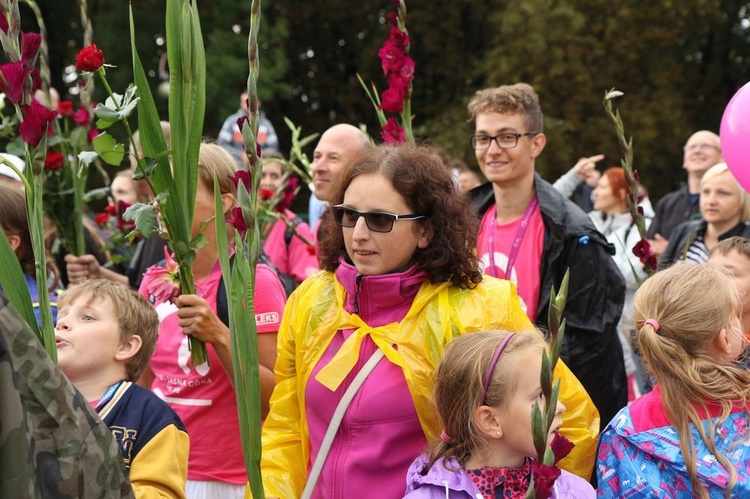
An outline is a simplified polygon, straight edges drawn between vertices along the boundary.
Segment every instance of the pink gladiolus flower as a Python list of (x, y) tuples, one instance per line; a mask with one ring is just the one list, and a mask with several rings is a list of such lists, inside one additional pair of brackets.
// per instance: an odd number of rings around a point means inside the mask
[(398, 17), (396, 12), (390, 11), (386, 16), (387, 21), (393, 26), (397, 26), (398, 24)]
[(80, 109), (73, 114), (73, 118), (76, 123), (80, 126), (87, 126), (90, 121), (90, 115), (88, 111), (85, 107), (81, 107)]
[(19, 128), (19, 130), (22, 140), (33, 147), (38, 145), (47, 129), (49, 124), (54, 120), (57, 115), (57, 111), (50, 111), (43, 105), (34, 99), (30, 106), (22, 106), (25, 117)]
[(144, 277), (147, 282), (146, 290), (154, 305), (172, 300), (180, 295), (181, 291), (178, 271), (179, 267), (165, 246), (165, 267), (153, 266), (146, 270)]
[(381, 137), (385, 143), (395, 145), (403, 144), (406, 140), (405, 130), (399, 125), (393, 117), (389, 117), (386, 125), (381, 128)]
[(41, 42), (41, 35), (38, 33), (22, 33), (21, 42), (21, 62), (25, 65), (29, 66), (29, 62), (33, 61), (38, 54)]
[(24, 85), (27, 76), (31, 73), (32, 69), (24, 66), (21, 61), (3, 64), (0, 68), (0, 72), (2, 72), (2, 77), (0, 77), (0, 89), (8, 98), (13, 104), (21, 104), (24, 96)]
[(248, 229), (247, 225), (243, 216), (241, 207), (234, 207), (231, 211), (229, 216), (224, 220), (230, 224), (239, 232), (241, 237), (245, 238), (244, 237)]
[(405, 49), (410, 45), (410, 40), (409, 36), (406, 32), (402, 31), (396, 27), (391, 27), (390, 37), (388, 41), (394, 43), (398, 48)]
[(537, 499), (542, 498), (546, 499), (552, 496), (552, 492), (555, 480), (561, 475), (561, 471), (558, 467), (541, 464), (532, 461), (532, 471)]
[(393, 86), (392, 80), (396, 81), (396, 79), (406, 82), (403, 84), (407, 85), (414, 79), (415, 67), (415, 61), (408, 56), (405, 56), (402, 61), (400, 66), (394, 70), (393, 74), (388, 77), (389, 81), (389, 85)]
[(297, 176), (291, 174), (287, 179), (285, 188), (283, 192), (280, 200), (276, 207), (276, 211), (282, 212), (289, 208), (293, 201), (295, 196), (295, 192), (299, 184), (299, 180)]
[(0, 30), (2, 30), (3, 34), (7, 35), (9, 27), (7, 18), (5, 13), (0, 13)]

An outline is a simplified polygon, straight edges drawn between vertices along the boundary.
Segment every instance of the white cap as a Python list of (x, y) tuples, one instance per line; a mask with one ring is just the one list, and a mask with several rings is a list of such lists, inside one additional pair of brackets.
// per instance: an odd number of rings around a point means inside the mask
[[(25, 165), (25, 161), (17, 156), (6, 153), (0, 153), (0, 156), (5, 160), (11, 163), (18, 169), (23, 172)], [(0, 162), (0, 174), (11, 178), (15, 180), (20, 181), (20, 177), (8, 166), (4, 163)]]

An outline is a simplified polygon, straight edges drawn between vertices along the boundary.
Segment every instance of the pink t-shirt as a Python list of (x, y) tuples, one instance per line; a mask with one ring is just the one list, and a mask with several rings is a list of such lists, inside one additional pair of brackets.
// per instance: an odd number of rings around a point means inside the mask
[[(507, 279), (516, 284), (519, 297), (523, 308), (532, 322), (536, 320), (541, 281), (541, 259), (543, 250), (544, 232), (544, 226), (539, 205), (532, 211), (512, 269), (510, 275), (505, 276), (512, 247), (517, 236), (523, 217), (507, 224), (498, 224), (496, 220), (496, 208), (494, 204), (484, 215), (481, 222), (478, 238), (478, 254), (484, 273), (495, 277)], [(494, 258), (490, 258), (491, 252)]]
[[(318, 262), (315, 247), (315, 240), (308, 224), (303, 222), (296, 225), (295, 231), (313, 245), (311, 246), (295, 235), (291, 239), (288, 247), (285, 240), (285, 234), (287, 230), (287, 224), (282, 220), (277, 220), (273, 225), (264, 243), (263, 248), (270, 261), (280, 272), (292, 276), (298, 284), (318, 270)], [(293, 212), (286, 210), (284, 215), (289, 221), (296, 216)]]
[[(151, 389), (172, 407), (184, 423), (191, 440), (188, 467), (188, 479), (203, 481), (220, 481), (240, 485), (247, 481), (242, 452), (235, 393), (219, 358), (211, 345), (207, 345), (210, 367), (204, 364), (194, 368), (189, 365), (190, 355), (187, 336), (183, 334), (177, 323), (176, 306), (170, 302), (154, 303), (161, 321), (161, 326), (155, 351), (150, 362), (155, 378)], [(269, 333), (278, 331), (286, 297), (282, 286), (277, 276), (268, 266), (260, 264), (256, 267), (255, 299), (254, 303), (258, 333)], [(197, 294), (206, 300), (216, 313), (216, 298), (222, 269), (217, 265), (212, 274), (203, 281), (196, 283)], [(139, 292), (147, 297), (148, 278), (145, 276)]]

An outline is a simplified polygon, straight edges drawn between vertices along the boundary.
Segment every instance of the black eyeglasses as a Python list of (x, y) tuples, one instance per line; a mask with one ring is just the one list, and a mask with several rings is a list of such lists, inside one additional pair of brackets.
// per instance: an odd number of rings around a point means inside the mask
[(407, 214), (399, 215), (383, 212), (361, 212), (357, 210), (340, 205), (332, 206), (333, 217), (336, 223), (343, 227), (350, 228), (355, 227), (357, 221), (360, 217), (364, 217), (367, 226), (372, 232), (386, 233), (390, 232), (393, 228), (394, 223), (399, 220), (416, 220), (426, 218), (426, 216), (415, 214)]
[(538, 132), (529, 132), (525, 133), (503, 133), (496, 136), (480, 135), (475, 135), (470, 137), (470, 142), (473, 149), (478, 150), (490, 149), (489, 148), (493, 139), (499, 147), (503, 149), (510, 149), (516, 147), (520, 138), (527, 136), (534, 136), (538, 134)]

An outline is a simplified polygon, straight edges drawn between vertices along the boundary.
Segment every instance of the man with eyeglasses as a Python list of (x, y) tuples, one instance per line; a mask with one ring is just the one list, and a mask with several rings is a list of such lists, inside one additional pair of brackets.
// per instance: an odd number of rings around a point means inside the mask
[(570, 282), (565, 317), (567, 322), (561, 356), (585, 387), (599, 411), (602, 423), (606, 424), (627, 402), (626, 378), (622, 350), (618, 337), (617, 328), (623, 305), (625, 288), (623, 279), (611, 256), (616, 251), (595, 228), (587, 215), (535, 173), (535, 160), (547, 145), (543, 130), (543, 116), (536, 93), (527, 83), (480, 90), (469, 103), (468, 109), (476, 129), (470, 140), (480, 168), (489, 182), (470, 191), (473, 203), (482, 218), (478, 240), (478, 256), (483, 264), (485, 273), (514, 281), (530, 319), (546, 327), (551, 287), (558, 289), (566, 270), (570, 269)]
[(655, 216), (647, 233), (652, 252), (658, 257), (664, 252), (674, 228), (684, 222), (702, 219), (699, 206), (700, 182), (705, 172), (711, 167), (723, 161), (719, 136), (711, 131), (702, 130), (691, 135), (684, 147), (684, 156), (683, 167), (688, 173), (687, 183), (681, 186), (678, 190), (668, 193), (657, 203)]

